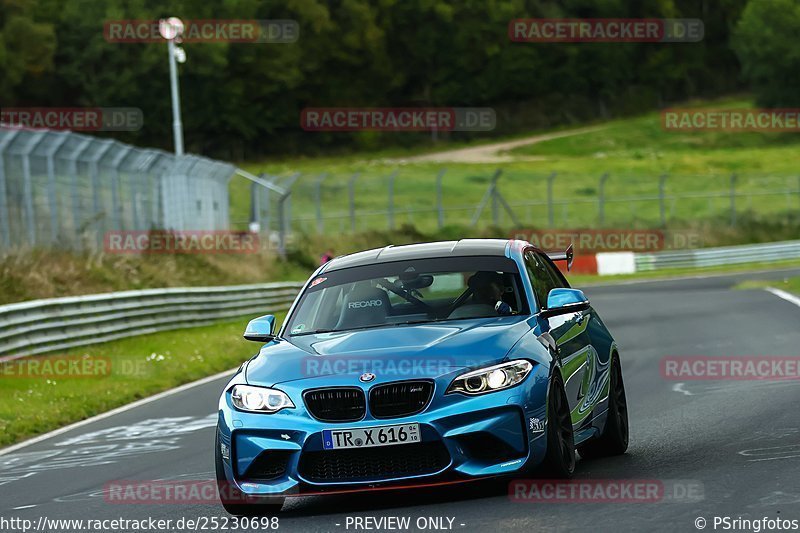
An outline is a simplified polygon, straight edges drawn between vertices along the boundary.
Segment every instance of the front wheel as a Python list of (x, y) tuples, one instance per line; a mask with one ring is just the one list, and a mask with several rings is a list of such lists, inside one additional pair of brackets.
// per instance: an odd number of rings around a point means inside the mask
[(249, 497), (237, 489), (233, 483), (225, 476), (224, 467), (219, 442), (219, 429), (215, 435), (215, 464), (217, 488), (219, 497), (223, 507), (230, 515), (251, 517), (260, 516), (276, 516), (283, 506), (284, 498), (271, 498), (265, 502), (261, 502), (257, 499)]
[(570, 478), (574, 473), (576, 462), (573, 428), (570, 411), (563, 383), (559, 375), (555, 374), (552, 380), (548, 397), (547, 414), (547, 450), (542, 466), (542, 471), (557, 478)]
[(615, 352), (612, 358), (608, 409), (606, 423), (602, 433), (598, 438), (591, 440), (579, 447), (579, 452), (582, 458), (592, 458), (625, 454), (629, 439), (629, 426), (626, 396), (619, 357)]

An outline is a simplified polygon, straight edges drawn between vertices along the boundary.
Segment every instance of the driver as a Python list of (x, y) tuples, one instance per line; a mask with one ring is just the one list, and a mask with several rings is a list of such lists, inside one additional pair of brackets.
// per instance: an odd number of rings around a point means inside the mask
[(470, 277), (467, 284), (472, 291), (472, 301), (468, 304), (459, 306), (450, 314), (449, 318), (465, 318), (497, 316), (499, 314), (510, 314), (510, 307), (502, 303), (502, 297), (504, 290), (503, 276), (497, 272), (487, 271), (479, 271)]
[(502, 301), (503, 289), (503, 279), (502, 275), (495, 272), (487, 271), (480, 271), (470, 277), (468, 284), (473, 290), (473, 301), (477, 304), (490, 305), (493, 309), (498, 301)]

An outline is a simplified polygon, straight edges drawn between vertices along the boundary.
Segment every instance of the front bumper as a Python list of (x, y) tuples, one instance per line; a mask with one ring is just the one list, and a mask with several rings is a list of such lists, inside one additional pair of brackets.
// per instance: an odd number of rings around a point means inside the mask
[[(463, 369), (436, 378), (433, 397), (425, 410), (415, 415), (388, 419), (375, 419), (369, 412), (358, 422), (319, 422), (307, 411), (302, 398), (303, 387), (299, 383), (291, 382), (277, 386), (291, 397), (297, 407), (272, 414), (243, 413), (231, 407), (229, 389), (220, 398), (218, 445), (226, 446), (228, 459), (222, 462), (226, 478), (245, 494), (253, 496), (285, 496), (380, 487), (420, 485), (457, 480), (461, 481), (508, 474), (539, 464), (545, 453), (544, 423), (546, 419), (547, 369), (537, 364), (524, 382), (510, 389), (474, 397), (457, 394), (443, 394), (448, 385)], [(422, 442), (351, 450), (323, 450), (322, 431), (326, 429), (366, 428), (418, 422)], [(352, 376), (339, 376), (327, 382), (327, 386), (354, 386)]]

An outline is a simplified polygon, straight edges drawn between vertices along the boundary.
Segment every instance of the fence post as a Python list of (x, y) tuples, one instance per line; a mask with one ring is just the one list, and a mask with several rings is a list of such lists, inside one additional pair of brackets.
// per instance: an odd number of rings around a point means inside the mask
[(147, 159), (140, 164), (138, 169), (142, 177), (139, 181), (139, 194), (151, 205), (149, 210), (144, 206), (142, 210), (142, 218), (141, 223), (138, 218), (138, 209), (134, 208), (135, 225), (134, 229), (138, 230), (142, 229), (146, 230), (156, 226), (159, 216), (159, 207), (161, 203), (159, 197), (160, 193), (158, 192), (154, 195), (152, 191), (160, 191), (161, 185), (161, 174), (157, 173), (153, 170), (156, 165), (165, 156), (153, 150), (144, 150)]
[(471, 221), (471, 225), (475, 226), (478, 222), (488, 202), (492, 200), (492, 211), (493, 223), (497, 226), (499, 210), (497, 205), (502, 201), (504, 207), (517, 225), (516, 218), (507, 203), (501, 198), (497, 189), (497, 181), (502, 173), (502, 169), (497, 169), (491, 179), (489, 187), (478, 205)]
[(735, 190), (737, 178), (737, 174), (733, 173), (730, 178), (730, 224), (732, 228), (736, 225), (736, 219)]
[(599, 224), (602, 228), (605, 222), (605, 184), (609, 176), (609, 173), (605, 173), (600, 177), (598, 197), (599, 207)]
[(665, 198), (665, 183), (667, 178), (667, 174), (662, 174), (659, 178), (659, 200), (660, 222), (661, 227), (664, 228), (666, 227), (666, 221)]
[(322, 185), (327, 176), (327, 172), (322, 172), (315, 181), (314, 190), (314, 195), (316, 215), (317, 233), (321, 235), (324, 231), (324, 222), (322, 212), (321, 201), (322, 195), (321, 193)]
[(107, 140), (104, 144), (91, 159), (89, 163), (92, 186), (93, 210), (93, 216), (97, 218), (97, 223), (96, 242), (98, 249), (101, 248), (104, 237), (105, 223), (105, 213), (101, 217), (100, 202), (100, 188), (98, 163), (112, 146), (114, 140)]
[(394, 189), (395, 179), (397, 175), (398, 171), (394, 170), (388, 178), (388, 228), (391, 232), (395, 227), (394, 212)]
[[(287, 196), (285, 202), (284, 213), (285, 221), (284, 230), (287, 234), (292, 232), (292, 204), (291, 183), (287, 188)], [(285, 241), (285, 236), (283, 238)]]
[[(262, 217), (262, 205), (266, 205), (266, 226), (261, 228), (262, 232), (266, 231), (269, 239), (269, 233), (271, 229), (272, 217), (271, 194), (272, 190), (268, 187), (265, 187), (263, 200), (260, 194), (258, 201), (259, 215), (258, 219), (260, 224)], [(268, 177), (266, 173), (261, 173), (258, 177), (270, 183), (274, 181), (272, 177)]]
[(251, 193), (251, 213), (250, 218), (251, 222), (259, 228), (259, 233), (261, 233), (261, 216), (260, 193), (260, 185), (252, 181), (250, 185)]
[(491, 180), (490, 186), (491, 194), (491, 198), (492, 206), (491, 204), (492, 214), (492, 223), (494, 227), (499, 227), (499, 204), (497, 188), (497, 181), (501, 172), (498, 168)]
[[(239, 168), (232, 167), (237, 175), (241, 176), (263, 187), (268, 195), (271, 190), (278, 195), (279, 202), (278, 203), (279, 215), (278, 223), (282, 231), (286, 231), (287, 221), (285, 217), (285, 211), (283, 203), (291, 192), (291, 187), (293, 183), (300, 175), (300, 173), (296, 173), (288, 178), (286, 182), (287, 184), (282, 187), (276, 184), (277, 178), (263, 173), (257, 176), (250, 173)], [(268, 212), (268, 216), (271, 216), (271, 208)], [(268, 231), (271, 226), (267, 226)]]
[(441, 230), (444, 225), (443, 195), (442, 186), (442, 179), (447, 169), (443, 167), (436, 176), (437, 212), (438, 229)]
[(120, 214), (119, 195), (119, 190), (120, 172), (119, 167), (124, 159), (133, 148), (132, 146), (127, 146), (123, 145), (121, 150), (113, 160), (111, 165), (114, 171), (114, 176), (111, 181), (112, 214), (112, 218), (116, 230), (120, 231), (123, 229), (122, 226)]
[(349, 209), (350, 225), (351, 233), (355, 233), (356, 229), (355, 204), (355, 183), (360, 174), (361, 173), (357, 172), (348, 180)]
[(154, 158), (145, 151), (136, 147), (135, 150), (139, 155), (137, 160), (138, 164), (132, 169), (137, 176), (135, 180), (131, 185), (131, 193), (134, 200), (132, 206), (133, 226), (132, 230), (139, 230), (148, 225), (142, 222), (147, 218), (144, 212), (145, 210), (143, 204), (148, 196), (144, 189), (149, 182), (150, 176), (149, 172), (145, 169), (145, 165), (149, 171), (150, 161)]
[(10, 221), (7, 202), (8, 194), (6, 186), (5, 163), (5, 152), (6, 148), (14, 139), (18, 134), (20, 130), (7, 131), (5, 136), (0, 143), (0, 231), (2, 231), (2, 240), (3, 246), (7, 248), (11, 246), (9, 225)]
[(547, 193), (548, 215), (548, 227), (554, 227), (554, 213), (553, 194), (553, 190), (554, 180), (557, 174), (556, 172), (552, 172), (547, 179)]
[[(81, 220), (80, 214), (82, 211), (80, 207), (78, 180), (78, 171), (77, 166), (78, 160), (83, 153), (92, 145), (92, 138), (87, 138), (70, 154), (69, 158), (70, 170), (72, 179), (71, 194), (73, 214), (72, 218), (73, 220), (74, 231), (77, 236), (82, 227), (80, 222)], [(82, 246), (82, 238), (80, 243)]]
[(51, 243), (56, 243), (58, 240), (58, 212), (56, 183), (54, 157), (61, 146), (65, 143), (69, 136), (69, 132), (62, 132), (59, 136), (58, 140), (50, 147), (46, 154), (46, 161), (48, 180), (47, 193), (48, 191), (48, 205), (50, 212)]
[(300, 173), (295, 173), (288, 179), (283, 186), (283, 192), (278, 199), (278, 212), (279, 234), (279, 254), (282, 258), (286, 258), (286, 242), (288, 233), (291, 231), (291, 222), (289, 208), (292, 191), (292, 187), (296, 180), (300, 177)]
[(36, 243), (36, 237), (33, 201), (33, 189), (30, 165), (30, 155), (46, 132), (38, 132), (33, 135), (28, 143), (20, 154), (22, 158), (22, 165), (24, 184), (24, 208), (28, 237), (28, 244), (33, 247)]

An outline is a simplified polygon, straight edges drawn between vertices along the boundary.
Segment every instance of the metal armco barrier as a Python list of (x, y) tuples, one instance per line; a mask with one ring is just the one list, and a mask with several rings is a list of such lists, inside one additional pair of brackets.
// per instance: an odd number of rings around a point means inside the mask
[(710, 267), (731, 264), (754, 263), (762, 262), (767, 263), (795, 259), (800, 259), (800, 241), (785, 241), (772, 243), (734, 246), (680, 251), (659, 252), (646, 254), (640, 253), (635, 254), (635, 268), (637, 272), (659, 270), (674, 268), (697, 268)]
[(287, 309), (303, 285), (297, 281), (248, 285), (214, 287), (148, 289), (82, 296), (36, 300), (0, 306), (0, 361), (29, 355), (81, 346), (149, 333), (208, 324), (224, 319), (248, 315), (260, 315)]
[[(254, 316), (287, 309), (303, 285), (301, 281), (214, 287), (152, 289), (29, 301), (0, 306), (0, 361), (24, 356), (98, 343), (143, 334), (202, 325), (250, 314)], [(627, 252), (603, 254), (609, 256), (634, 255), (630, 270), (612, 272), (625, 273), (673, 268), (699, 268), (723, 265), (800, 259), (800, 240), (773, 243), (645, 254)]]

